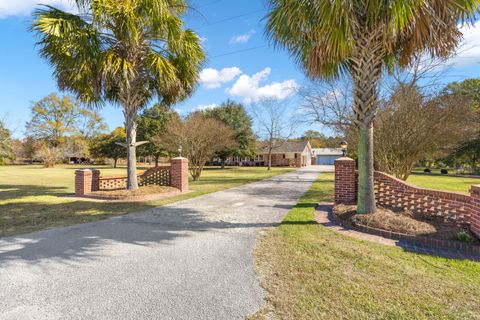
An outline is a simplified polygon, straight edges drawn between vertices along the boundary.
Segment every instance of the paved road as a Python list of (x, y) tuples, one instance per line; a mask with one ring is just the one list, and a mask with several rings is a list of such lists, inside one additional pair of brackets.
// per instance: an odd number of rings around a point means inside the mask
[(317, 177), (319, 168), (311, 167), (266, 180), (172, 204), (141, 213), (112, 218), (104, 221), (48, 230), (21, 236), (0, 239), (0, 319), (7, 319), (241, 319), (259, 309), (263, 303), (263, 294), (252, 268), (252, 252), (256, 237), (262, 228), (276, 225)]

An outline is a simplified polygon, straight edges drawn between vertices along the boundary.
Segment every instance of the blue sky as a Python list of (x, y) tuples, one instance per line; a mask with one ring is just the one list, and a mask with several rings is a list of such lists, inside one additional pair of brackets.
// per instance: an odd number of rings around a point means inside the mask
[[(187, 26), (193, 29), (202, 37), (208, 60), (201, 74), (201, 82), (195, 94), (186, 101), (174, 107), (184, 115), (195, 109), (213, 107), (228, 98), (249, 104), (263, 97), (275, 98), (280, 100), (288, 98), (298, 86), (305, 82), (303, 75), (286, 52), (273, 49), (265, 38), (263, 17), (266, 15), (265, 2), (256, 0), (194, 0), (190, 2), (197, 12), (192, 12), (186, 18)], [(6, 117), (8, 124), (17, 137), (24, 135), (24, 124), (30, 117), (30, 103), (58, 90), (50, 69), (46, 62), (38, 56), (35, 46), (35, 36), (27, 31), (32, 11), (37, 2), (63, 7), (68, 6), (69, 0), (0, 0), (0, 31), (3, 47), (0, 52), (0, 117)], [(455, 66), (446, 74), (445, 82), (478, 76), (480, 69), (480, 23), (474, 28), (465, 31), (466, 44), (460, 56), (451, 61)], [(123, 124), (123, 116), (120, 109), (107, 105), (100, 111), (111, 129)]]

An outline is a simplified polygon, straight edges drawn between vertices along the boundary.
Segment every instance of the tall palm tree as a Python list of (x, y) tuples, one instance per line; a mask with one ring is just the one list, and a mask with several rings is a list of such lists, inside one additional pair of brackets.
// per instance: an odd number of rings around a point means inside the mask
[(198, 74), (205, 57), (198, 35), (191, 30), (183, 28), (182, 16), (188, 8), (185, 0), (76, 0), (80, 14), (68, 13), (50, 6), (43, 7), (35, 12), (32, 28), (39, 36), (40, 53), (52, 66), (60, 89), (69, 91), (75, 94), (83, 101), (95, 106), (109, 102), (122, 107), (127, 135), (126, 143), (128, 158), (128, 189), (137, 189), (136, 160), (136, 131), (138, 111), (146, 106), (155, 97), (162, 103), (172, 104), (188, 97), (193, 91), (198, 80)]
[(447, 57), (456, 47), (462, 36), (458, 25), (472, 22), (479, 5), (478, 0), (297, 0), (269, 0), (270, 11), (267, 16), (266, 34), (276, 46), (287, 49), (309, 77), (327, 79), (349, 74), (353, 83), (353, 109), (355, 116), (355, 123), (359, 130), (358, 163), (359, 178), (358, 199), (358, 213), (370, 213), (376, 211), (373, 184), (373, 122), (376, 114), (378, 95), (378, 85), (384, 70), (396, 66), (403, 67), (409, 65), (415, 55), (426, 53), (434, 57)]

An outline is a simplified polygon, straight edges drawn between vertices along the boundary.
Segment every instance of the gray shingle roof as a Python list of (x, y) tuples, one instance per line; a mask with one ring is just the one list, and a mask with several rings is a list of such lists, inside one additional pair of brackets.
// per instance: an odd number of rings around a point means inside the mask
[[(272, 151), (272, 153), (299, 153), (303, 152), (308, 144), (308, 141), (278, 141), (277, 140), (276, 145)], [(268, 153), (268, 146), (266, 142), (262, 142), (260, 146), (258, 152), (259, 154)]]

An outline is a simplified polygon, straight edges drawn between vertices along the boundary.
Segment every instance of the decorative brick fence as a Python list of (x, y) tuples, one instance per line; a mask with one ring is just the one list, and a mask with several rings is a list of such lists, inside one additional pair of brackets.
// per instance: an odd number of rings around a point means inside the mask
[[(157, 185), (162, 186), (171, 186), (171, 180), (170, 173), (171, 169), (169, 165), (167, 166), (163, 165), (158, 167), (148, 169), (137, 177), (139, 186)], [(125, 189), (127, 185), (127, 177), (124, 176), (120, 177), (99, 177), (99, 190), (116, 190)]]
[[(469, 225), (472, 232), (480, 237), (480, 185), (471, 186), (470, 195), (466, 194), (434, 190), (415, 187), (401, 180), (382, 172), (375, 172), (374, 177), (374, 184), (375, 196), (377, 203), (386, 207), (398, 208), (411, 210), (413, 212), (431, 216), (441, 217), (446, 221), (454, 222), (461, 226)], [(335, 203), (339, 203), (352, 204), (356, 202), (358, 178), (354, 160), (349, 158), (344, 157), (335, 160)]]
[[(185, 158), (180, 157), (172, 159), (171, 164), (157, 167), (146, 170), (145, 172), (138, 176), (138, 182), (139, 186), (157, 185), (162, 186), (171, 186), (176, 188), (183, 192), (188, 191), (188, 160)], [(96, 169), (81, 169), (75, 171), (75, 195), (80, 197), (87, 195), (92, 192), (102, 190), (114, 190), (125, 189), (127, 185), (127, 177), (100, 177), (100, 171)]]

